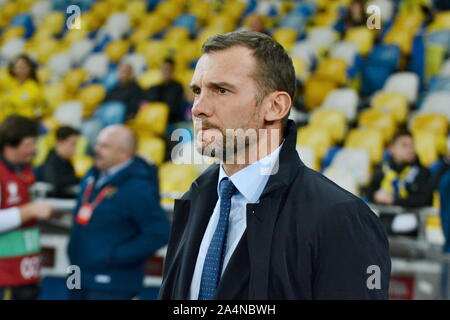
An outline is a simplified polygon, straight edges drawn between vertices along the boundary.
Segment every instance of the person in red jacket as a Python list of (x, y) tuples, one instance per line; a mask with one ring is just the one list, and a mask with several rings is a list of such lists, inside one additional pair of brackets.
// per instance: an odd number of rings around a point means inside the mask
[(18, 115), (11, 115), (0, 126), (0, 291), (2, 299), (36, 299), (39, 294), (40, 266), (41, 261), (39, 231), (37, 224), (37, 219), (45, 219), (49, 217), (52, 211), (51, 205), (44, 202), (37, 202), (31, 203), (29, 188), (35, 180), (30, 164), (36, 151), (36, 141), (38, 134), (38, 126), (35, 121)]

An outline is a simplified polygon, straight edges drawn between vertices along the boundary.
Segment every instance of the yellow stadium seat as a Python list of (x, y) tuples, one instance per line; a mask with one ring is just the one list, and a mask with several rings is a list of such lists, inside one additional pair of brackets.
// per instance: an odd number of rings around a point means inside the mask
[(347, 66), (345, 60), (338, 58), (327, 58), (320, 63), (315, 73), (315, 77), (336, 82), (339, 86), (345, 84), (347, 75), (346, 76), (347, 70), (346, 71)]
[(374, 164), (378, 163), (382, 160), (384, 148), (383, 141), (383, 137), (382, 133), (378, 130), (374, 129), (367, 129), (357, 128), (352, 130), (351, 130), (346, 139), (344, 146), (348, 148), (357, 148), (366, 150), (370, 154), (371, 163)]
[(293, 57), (292, 59), (295, 72), (297, 78), (302, 79), (300, 80), (304, 81), (308, 78), (310, 73), (309, 70), (309, 66), (305, 60), (300, 58)]
[(134, 0), (129, 2), (125, 9), (131, 20), (131, 24), (134, 26), (138, 25), (140, 22), (145, 16), (147, 9), (147, 3), (141, 0)]
[(309, 122), (309, 126), (319, 128), (327, 131), (332, 139), (333, 143), (338, 143), (342, 141), (345, 135), (347, 128), (346, 120), (345, 116), (343, 112), (339, 110), (327, 109), (317, 109), (312, 115)]
[(56, 140), (55, 136), (53, 133), (49, 133), (45, 135), (40, 137), (39, 138), (37, 144), (37, 152), (33, 160), (33, 166), (40, 166), (44, 162), (47, 157), (48, 153), (54, 148)]
[(70, 69), (64, 76), (63, 81), (64, 86), (69, 97), (74, 96), (74, 95), (77, 91), (81, 85), (81, 84), (87, 80), (89, 76), (87, 71), (81, 68)]
[(39, 29), (47, 30), (51, 35), (55, 35), (62, 31), (62, 29), (66, 21), (65, 13), (64, 13), (60, 11), (53, 11), (53, 12), (46, 16), (43, 22), (39, 25)]
[(428, 79), (433, 76), (437, 75), (440, 71), (446, 55), (446, 48), (441, 45), (426, 45), (425, 62), (425, 70), (426, 78)]
[(194, 166), (190, 164), (175, 164), (171, 162), (165, 162), (159, 167), (158, 172), (160, 186), (161, 200), (163, 204), (169, 205), (173, 204), (173, 199), (180, 198), (184, 193), (188, 191), (192, 182), (196, 179), (198, 175)]
[(5, 30), (1, 37), (1, 42), (4, 43), (9, 40), (15, 38), (20, 38), (24, 35), (26, 30), (25, 29), (23, 26), (12, 26), (14, 27), (10, 27)]
[(395, 132), (397, 127), (395, 121), (393, 117), (390, 113), (386, 113), (382, 111), (371, 109), (366, 109), (360, 113), (358, 121), (360, 128), (377, 129), (382, 133), (383, 137), (385, 143), (390, 142)]
[(446, 117), (440, 114), (433, 114), (423, 113), (425, 114), (420, 114), (412, 118), (410, 122), (410, 128), (412, 132), (419, 131), (424, 131), (429, 132), (440, 135), (445, 136), (447, 135), (449, 123)]
[(314, 18), (314, 20), (315, 26), (322, 27), (329, 27), (333, 26), (336, 22), (338, 18), (338, 16), (337, 12), (333, 11), (325, 11), (327, 12), (318, 13)]
[(148, 41), (137, 45), (136, 51), (141, 54), (146, 58), (147, 65), (151, 68), (159, 68), (162, 64), (163, 60), (169, 55), (169, 48), (165, 42), (161, 40), (154, 40), (152, 41)]
[(439, 30), (450, 29), (450, 11), (443, 11), (441, 12), (437, 12), (432, 22), (427, 28), (428, 31), (435, 31)]
[(85, 155), (77, 155), (79, 156), (74, 156), (73, 160), (72, 158), (72, 163), (74, 167), (75, 173), (78, 178), (81, 178), (86, 175), (87, 171), (94, 165), (94, 161), (92, 157)]
[(398, 29), (394, 28), (389, 31), (384, 39), (383, 43), (397, 45), (400, 49), (403, 54), (410, 54), (411, 52), (414, 33), (411, 32), (407, 29)]
[(51, 56), (55, 54), (60, 51), (61, 47), (61, 43), (59, 41), (52, 38), (46, 38), (48, 39), (35, 40), (39, 42), (35, 45), (33, 52), (37, 57), (38, 62), (43, 65), (45, 65)]
[(184, 41), (188, 39), (189, 37), (189, 30), (185, 28), (179, 27), (171, 27), (167, 32), (164, 38), (167, 40), (172, 41)]
[(110, 4), (106, 1), (97, 1), (99, 2), (95, 2), (90, 10), (90, 11), (92, 15), (91, 19), (99, 21), (102, 24), (111, 13), (112, 13), (113, 9)]
[(229, 16), (223, 13), (218, 13), (220, 14), (214, 14), (209, 16), (208, 19), (208, 25), (210, 28), (214, 28), (223, 30), (223, 33), (233, 31), (236, 27), (236, 21), (235, 21)]
[(197, 17), (201, 26), (203, 26), (207, 19), (212, 13), (213, 11), (213, 7), (211, 2), (199, 1), (191, 1), (189, 9), (189, 12)]
[(381, 91), (375, 94), (371, 102), (371, 108), (392, 114), (397, 123), (404, 123), (406, 119), (408, 112), (408, 104), (407, 97), (401, 93)]
[(130, 47), (130, 43), (126, 40), (117, 40), (111, 42), (106, 46), (105, 51), (106, 54), (112, 62), (116, 62), (120, 60), (128, 51)]
[(355, 44), (359, 48), (359, 53), (363, 55), (367, 55), (371, 51), (376, 33), (376, 30), (370, 30), (365, 26), (361, 26), (359, 27), (353, 27), (349, 29), (346, 33), (344, 40)]
[(87, 150), (89, 145), (89, 141), (88, 138), (85, 137), (80, 135), (77, 139), (76, 150), (75, 152), (75, 156), (79, 156), (86, 155)]
[(417, 130), (413, 132), (415, 148), (421, 164), (427, 167), (429, 166), (437, 160), (438, 160), (440, 152), (439, 147), (441, 140), (445, 141), (445, 136), (441, 136), (441, 137), (437, 134), (432, 132), (421, 130)]
[(305, 126), (307, 127), (302, 127), (298, 129), (297, 140), (297, 146), (305, 146), (309, 147), (313, 149), (317, 158), (317, 159), (321, 160), (326, 154), (328, 150), (332, 145), (332, 140), (330, 136), (328, 131), (321, 128), (310, 126)]
[(105, 96), (106, 91), (102, 85), (98, 84), (91, 84), (82, 89), (81, 90), (78, 95), (78, 99), (82, 102), (84, 107), (83, 112), (83, 117), (88, 117), (92, 115), (96, 108), (103, 100)]
[(138, 136), (137, 150), (137, 154), (143, 157), (147, 160), (152, 162), (158, 166), (164, 161), (165, 153), (165, 144), (163, 139), (156, 137), (150, 137), (152, 136), (146, 137)]
[[(151, 13), (143, 17), (139, 29), (145, 28), (144, 29), (148, 30), (149, 34), (151, 35), (159, 32), (163, 30), (169, 26), (171, 22), (172, 21), (165, 17), (154, 12)], [(139, 43), (133, 42), (137, 45)]]
[(64, 36), (64, 41), (65, 45), (69, 46), (77, 42), (86, 37), (88, 32), (86, 27), (85, 29), (85, 18), (83, 15), (83, 21), (82, 28), (80, 29), (68, 29)]
[(160, 69), (150, 69), (144, 73), (139, 77), (138, 82), (139, 86), (144, 90), (149, 88), (152, 86), (159, 84), (162, 80), (162, 75)]
[(128, 123), (132, 129), (134, 131), (139, 134), (148, 135), (163, 135), (166, 129), (169, 113), (169, 107), (167, 104), (160, 102), (153, 102), (146, 105), (140, 108), (134, 120), (132, 120)]
[(14, 1), (8, 1), (10, 2), (3, 3), (1, 9), (2, 14), (2, 18), (6, 20), (8, 22), (5, 24), (8, 24), (11, 19), (18, 14), (20, 10), (20, 6), (18, 2)]
[(156, 10), (156, 13), (170, 20), (174, 20), (178, 15), (180, 15), (183, 9), (181, 5), (180, 7), (175, 1), (164, 1), (159, 3), (155, 10)]
[(285, 49), (285, 50), (290, 51), (296, 40), (297, 36), (297, 31), (293, 29), (287, 28), (279, 28), (275, 30), (273, 34), (273, 38), (282, 45)]
[(310, 76), (312, 77), (308, 78), (305, 84), (304, 91), (306, 106), (308, 110), (312, 110), (317, 107), (320, 106), (328, 94), (332, 91), (337, 88), (337, 84), (333, 81), (328, 80), (320, 79), (314, 76)]
[(58, 105), (67, 100), (66, 89), (62, 83), (53, 83), (55, 84), (51, 84), (43, 86), (43, 90), (44, 98), (47, 103), (49, 108), (49, 111), (52, 115), (53, 111), (57, 108)]

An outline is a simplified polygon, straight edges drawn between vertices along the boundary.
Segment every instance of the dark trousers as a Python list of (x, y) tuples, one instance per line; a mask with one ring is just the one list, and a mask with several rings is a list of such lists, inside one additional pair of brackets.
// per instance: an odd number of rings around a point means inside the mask
[(104, 291), (84, 289), (73, 289), (69, 291), (69, 299), (72, 300), (130, 300), (138, 294), (136, 293), (130, 293), (116, 292)]
[(21, 286), (13, 287), (0, 288), (0, 300), (36, 300), (38, 297), (40, 293), (40, 286), (37, 284), (31, 284), (29, 285), (25, 285)]

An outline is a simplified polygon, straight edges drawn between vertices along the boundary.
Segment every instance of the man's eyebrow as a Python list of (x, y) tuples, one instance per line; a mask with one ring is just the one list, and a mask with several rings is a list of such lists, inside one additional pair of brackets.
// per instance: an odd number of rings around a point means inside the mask
[[(226, 82), (208, 82), (205, 86), (217, 88), (220, 87), (225, 87), (234, 90), (236, 89), (236, 85), (235, 87), (233, 84)], [(194, 83), (191, 83), (190, 86), (191, 89), (195, 89), (200, 87)]]

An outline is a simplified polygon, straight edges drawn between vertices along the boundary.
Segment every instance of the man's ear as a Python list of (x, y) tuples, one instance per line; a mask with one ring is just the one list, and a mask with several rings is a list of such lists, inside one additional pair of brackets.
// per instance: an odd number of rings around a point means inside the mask
[(265, 117), (265, 121), (271, 122), (276, 121), (282, 120), (289, 112), (291, 105), (292, 101), (288, 93), (281, 91), (277, 91), (270, 94), (268, 101), (269, 105), (266, 110)]

